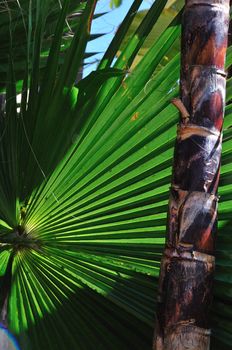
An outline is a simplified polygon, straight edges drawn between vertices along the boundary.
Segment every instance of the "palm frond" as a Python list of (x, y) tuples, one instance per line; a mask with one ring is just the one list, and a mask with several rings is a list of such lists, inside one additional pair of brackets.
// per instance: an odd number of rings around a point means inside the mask
[[(179, 53), (158, 70), (158, 65), (180, 35), (180, 17), (175, 18), (159, 37), (134, 69), (129, 71), (134, 59), (166, 4), (165, 0), (157, 0), (128, 44), (114, 64), (114, 58), (121, 44), (121, 34), (128, 31), (129, 26), (128, 17), (124, 20), (117, 41), (113, 40), (112, 44), (96, 71), (76, 85), (75, 78), (84, 56), (89, 33), (89, 26), (96, 1), (91, 0), (80, 17), (80, 25), (83, 31), (82, 36), (73, 35), (62, 69), (58, 69), (59, 46), (61, 42), (67, 6), (65, 1), (56, 29), (43, 83), (38, 83), (37, 72), (33, 69), (33, 79), (28, 79), (29, 93), (19, 113), (16, 108), (15, 96), (14, 55), (9, 60), (6, 113), (1, 118), (0, 206), (0, 278), (6, 276), (7, 267), (12, 260), (11, 283), (8, 299), (8, 328), (18, 339), (22, 349), (103, 349), (149, 349), (152, 340), (157, 282), (165, 234), (167, 204), (178, 113), (170, 101), (179, 94)], [(230, 236), (231, 206), (231, 163), (232, 155), (231, 129), (232, 123), (231, 82), (229, 79), (224, 133), (220, 192), (218, 254), (214, 304), (212, 309), (213, 335), (212, 349), (227, 348), (231, 345), (231, 312), (228, 306), (231, 301), (231, 240)], [(227, 58), (227, 67), (232, 63), (231, 48)], [(36, 48), (37, 56), (33, 64), (37, 62), (40, 50)], [(138, 1), (131, 6), (140, 6)]]

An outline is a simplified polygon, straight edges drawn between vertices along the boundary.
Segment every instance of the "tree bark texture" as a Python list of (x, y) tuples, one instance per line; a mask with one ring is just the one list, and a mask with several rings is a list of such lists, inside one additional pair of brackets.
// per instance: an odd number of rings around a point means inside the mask
[(220, 168), (223, 117), (224, 113), (226, 76), (224, 69), (229, 20), (229, 0), (186, 0), (182, 26), (181, 86), (181, 99), (172, 101), (180, 111), (181, 116), (177, 132), (177, 138), (175, 147), (173, 173), (170, 195), (166, 242), (164, 254), (162, 259), (158, 294), (157, 317), (157, 323), (153, 346), (153, 350), (208, 350), (210, 345), (209, 310), (212, 299), (212, 289), (215, 259), (214, 254), (215, 238), (217, 227), (217, 213), (218, 199), (217, 192)]

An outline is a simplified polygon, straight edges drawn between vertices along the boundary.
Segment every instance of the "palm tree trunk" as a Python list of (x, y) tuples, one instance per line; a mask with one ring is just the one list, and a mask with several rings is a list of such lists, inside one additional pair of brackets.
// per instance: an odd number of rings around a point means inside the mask
[(210, 345), (209, 310), (212, 300), (212, 289), (215, 260), (214, 254), (215, 238), (217, 226), (217, 212), (218, 198), (217, 194), (220, 166), (223, 116), (224, 112), (226, 76), (224, 68), (229, 19), (229, 0), (186, 0), (183, 18), (181, 72), (181, 100), (172, 101), (181, 112), (181, 118), (178, 128), (174, 156), (173, 173), (169, 205), (166, 244), (161, 266), (158, 296), (157, 315), (157, 324), (153, 349), (158, 350), (208, 350)]

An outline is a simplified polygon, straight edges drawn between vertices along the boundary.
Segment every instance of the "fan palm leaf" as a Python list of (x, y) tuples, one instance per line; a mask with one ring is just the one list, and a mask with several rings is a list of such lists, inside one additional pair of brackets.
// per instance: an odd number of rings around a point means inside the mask
[[(25, 69), (31, 70), (34, 67), (39, 65), (41, 70), (45, 69), (50, 48), (54, 38), (56, 24), (61, 8), (61, 3), (57, 0), (49, 0), (45, 2), (41, 2), (20, 0), (21, 1), (2, 1), (0, 9), (0, 21), (1, 25), (0, 36), (0, 86), (4, 91), (4, 83), (6, 80), (6, 76), (8, 69), (8, 57), (11, 49), (14, 59), (14, 70), (17, 80), (19, 90), (25, 76)], [(75, 32), (78, 28), (82, 12), (85, 5), (85, 1), (71, 1), (66, 2), (65, 21), (60, 27), (61, 33), (56, 32), (56, 38), (59, 34), (59, 56), (56, 52), (56, 58), (60, 65), (63, 63), (65, 54), (69, 47)], [(36, 50), (36, 45), (40, 53), (37, 64), (33, 63), (33, 51)], [(89, 36), (90, 41), (100, 36), (100, 33)], [(95, 53), (86, 53), (84, 57), (89, 57)], [(41, 6), (40, 17), (39, 16), (39, 6)], [(98, 13), (97, 17), (103, 15)]]
[[(113, 349), (150, 349), (154, 323), (155, 302), (160, 261), (164, 243), (168, 194), (178, 113), (169, 101), (179, 94), (179, 53), (159, 70), (155, 69), (180, 35), (179, 16), (165, 29), (133, 71), (129, 69), (135, 57), (166, 4), (165, 0), (157, 0), (114, 64), (114, 58), (119, 49), (122, 34), (128, 30), (130, 23), (127, 17), (98, 69), (76, 85), (75, 78), (83, 59), (95, 2), (91, 0), (87, 4), (80, 20), (81, 35), (74, 35), (62, 67), (58, 70), (58, 52), (65, 23), (66, 1), (64, 1), (47, 65), (47, 72), (43, 79), (39, 80), (36, 68), (32, 67), (33, 76), (28, 76), (29, 93), (22, 99), (21, 108), (18, 113), (15, 97), (16, 85), (14, 58), (12, 54), (8, 67), (6, 110), (1, 119), (0, 203), (0, 282), (1, 320), (17, 338), (22, 349)], [(214, 324), (214, 337), (212, 347), (228, 348), (232, 342), (230, 333), (232, 318), (228, 305), (231, 301), (231, 281), (229, 273), (231, 264), (230, 211), (232, 197), (230, 164), (232, 151), (231, 135), (231, 81), (229, 80), (223, 144), (219, 229), (217, 269), (212, 317)], [(35, 49), (33, 65), (39, 60), (40, 50)], [(228, 50), (227, 67), (232, 63), (232, 51)], [(133, 3), (135, 13), (141, 2), (137, 0)]]

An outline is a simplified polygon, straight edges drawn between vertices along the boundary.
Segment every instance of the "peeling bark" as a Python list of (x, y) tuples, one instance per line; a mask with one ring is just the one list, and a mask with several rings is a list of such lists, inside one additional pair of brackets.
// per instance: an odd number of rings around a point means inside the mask
[(158, 297), (157, 316), (157, 324), (153, 346), (153, 350), (208, 350), (210, 346), (209, 311), (212, 300), (212, 289), (215, 260), (214, 254), (217, 225), (217, 214), (218, 198), (217, 193), (220, 169), (223, 115), (224, 115), (226, 77), (224, 70), (225, 56), (226, 52), (229, 20), (229, 0), (186, 0), (183, 18), (181, 72), (181, 99), (174, 99), (173, 104), (180, 110), (181, 118), (178, 127), (174, 156), (174, 161), (168, 217), (166, 244), (161, 266)]

